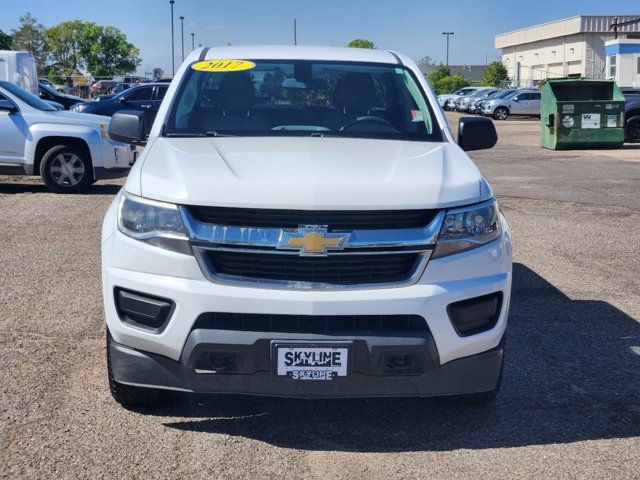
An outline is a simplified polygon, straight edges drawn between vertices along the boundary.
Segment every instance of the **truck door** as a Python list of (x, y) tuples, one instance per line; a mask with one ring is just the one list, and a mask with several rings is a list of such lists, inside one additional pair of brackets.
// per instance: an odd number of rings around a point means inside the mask
[[(6, 110), (0, 110), (0, 164), (22, 165), (24, 163), (25, 145), (25, 134), (26, 124), (20, 112), (11, 113)], [(14, 105), (16, 104), (0, 93), (0, 102), (3, 103), (9, 102)]]

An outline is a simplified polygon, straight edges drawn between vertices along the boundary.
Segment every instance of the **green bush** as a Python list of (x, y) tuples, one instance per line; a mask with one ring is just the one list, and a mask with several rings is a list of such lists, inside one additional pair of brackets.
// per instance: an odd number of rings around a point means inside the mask
[(461, 74), (452, 75), (449, 68), (442, 65), (425, 76), (437, 95), (446, 94), (451, 93), (459, 89), (470, 85), (470, 82)]

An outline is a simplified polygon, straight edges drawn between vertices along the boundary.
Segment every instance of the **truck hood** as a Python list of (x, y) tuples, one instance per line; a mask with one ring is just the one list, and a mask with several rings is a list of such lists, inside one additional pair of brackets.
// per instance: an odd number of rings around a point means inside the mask
[(476, 166), (457, 145), (446, 142), (423, 142), (315, 137), (229, 138), (173, 138), (159, 137), (149, 147), (130, 175), (126, 187), (127, 191), (149, 198), (183, 204), (256, 208), (306, 209), (389, 209), (438, 208), (477, 202), (492, 194)]

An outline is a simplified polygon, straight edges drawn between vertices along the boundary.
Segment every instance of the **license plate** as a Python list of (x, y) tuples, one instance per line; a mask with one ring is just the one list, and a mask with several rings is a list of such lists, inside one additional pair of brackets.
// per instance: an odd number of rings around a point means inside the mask
[(339, 377), (347, 377), (348, 371), (349, 349), (347, 345), (323, 345), (275, 344), (276, 376), (286, 377), (296, 380), (333, 380)]

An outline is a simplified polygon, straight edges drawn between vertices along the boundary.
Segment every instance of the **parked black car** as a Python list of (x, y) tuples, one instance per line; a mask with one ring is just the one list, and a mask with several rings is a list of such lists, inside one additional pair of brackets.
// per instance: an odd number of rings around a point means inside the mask
[(119, 110), (139, 110), (145, 112), (145, 124), (147, 132), (149, 132), (169, 85), (166, 83), (146, 83), (126, 90), (109, 98), (101, 98), (100, 101), (85, 102), (73, 107), (73, 111), (100, 115), (111, 116)]
[(76, 96), (64, 94), (59, 92), (55, 89), (41, 83), (39, 83), (39, 95), (40, 99), (50, 102), (55, 102), (63, 106), (65, 110), (69, 110), (72, 106), (78, 103), (85, 102), (82, 98)]

